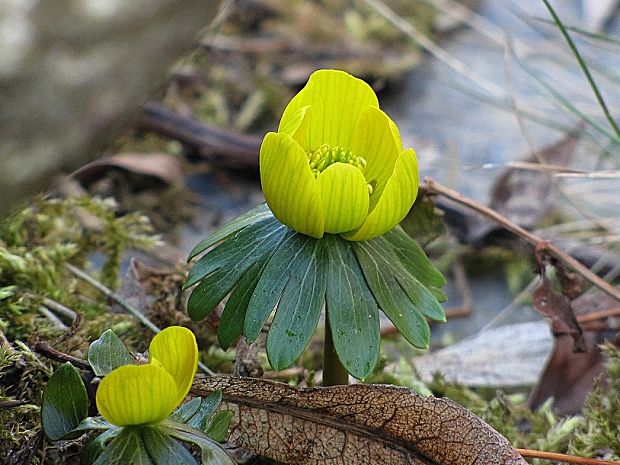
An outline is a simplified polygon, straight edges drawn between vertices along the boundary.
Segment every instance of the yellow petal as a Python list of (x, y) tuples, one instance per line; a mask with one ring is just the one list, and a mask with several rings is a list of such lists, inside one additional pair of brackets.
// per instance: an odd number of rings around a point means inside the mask
[(351, 143), (353, 130), (363, 110), (370, 105), (378, 107), (378, 100), (372, 88), (365, 82), (345, 72), (336, 70), (318, 70), (311, 75), (305, 87), (293, 98), (284, 111), (281, 121), (281, 125), (289, 125), (288, 121), (302, 108), (306, 106), (312, 107), (307, 128), (305, 124), (296, 131), (293, 137), (307, 150), (314, 150), (323, 144), (348, 148)]
[(375, 208), (369, 214), (362, 226), (355, 231), (342, 235), (345, 239), (356, 241), (372, 239), (381, 235), (390, 230), (400, 222), (407, 214), (416, 198), (419, 183), (417, 159), (413, 149), (408, 149), (401, 153), (395, 165), (394, 170)]
[(314, 176), (309, 166), (307, 157), (300, 145), (287, 134), (271, 132), (266, 135), (260, 148), (260, 175), (263, 193), (267, 203), (274, 215), (280, 222), (301, 233), (317, 238), (322, 238), (324, 231), (324, 219), (321, 199)]
[(286, 121), (283, 116), (279, 124), (278, 133), (286, 133), (292, 137), (299, 131), (304, 131), (308, 125), (309, 121), (310, 110), (310, 106), (304, 106), (288, 116), (288, 114)]
[(97, 390), (96, 399), (97, 408), (103, 417), (114, 425), (121, 426), (145, 424), (158, 422), (169, 416), (178, 404), (177, 400), (177, 386), (172, 376), (160, 367), (149, 365), (125, 365), (115, 369), (102, 379)]
[(366, 179), (373, 187), (373, 192), (370, 198), (370, 212), (374, 209), (384, 190), (389, 178), (392, 174), (397, 159), (402, 151), (400, 139), (396, 126), (384, 112), (374, 107), (367, 107), (362, 114), (354, 132), (354, 136), (351, 145), (351, 150), (355, 155), (363, 157), (367, 163), (364, 173)]
[(171, 375), (176, 384), (176, 401), (175, 406), (179, 404), (186, 396), (190, 388), (197, 370), (198, 354), (198, 350), (196, 340), (194, 335), (189, 329), (178, 326), (172, 326), (163, 330), (153, 338), (149, 347), (149, 355), (153, 365), (158, 365)]
[(344, 163), (335, 163), (321, 172), (317, 179), (317, 183), (321, 196), (325, 218), (325, 232), (332, 233), (339, 233), (353, 230), (361, 225), (368, 214), (369, 197), (365, 177), (357, 167)]

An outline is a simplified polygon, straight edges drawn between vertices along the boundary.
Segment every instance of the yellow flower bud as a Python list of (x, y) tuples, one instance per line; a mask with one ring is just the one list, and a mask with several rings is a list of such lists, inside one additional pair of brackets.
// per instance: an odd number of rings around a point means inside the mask
[(404, 218), (416, 198), (418, 187), (418, 172), (416, 155), (412, 148), (404, 151), (397, 127), (379, 107), (375, 93), (365, 82), (342, 71), (332, 70), (320, 70), (312, 74), (307, 84), (288, 104), (281, 119), (278, 132), (270, 132), (264, 138), (260, 152), (260, 172), (262, 186), (266, 201), (274, 215), (280, 222), (299, 232), (320, 239), (324, 233), (340, 234), (345, 239), (356, 241), (374, 238), (390, 230)]

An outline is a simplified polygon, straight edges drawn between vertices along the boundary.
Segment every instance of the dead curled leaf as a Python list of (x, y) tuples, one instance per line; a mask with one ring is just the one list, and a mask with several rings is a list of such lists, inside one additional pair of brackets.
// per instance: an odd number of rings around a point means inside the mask
[(540, 313), (550, 318), (552, 331), (555, 336), (562, 334), (570, 334), (574, 342), (574, 350), (580, 352), (586, 351), (582, 336), (582, 330), (572, 310), (569, 298), (567, 294), (574, 298), (578, 292), (577, 288), (581, 286), (580, 281), (575, 278), (571, 281), (571, 274), (564, 270), (561, 264), (558, 261), (553, 263), (561, 278), (561, 282), (563, 287), (563, 294), (555, 292), (551, 283), (546, 274), (546, 264), (548, 260), (544, 252), (544, 244), (541, 243), (536, 246), (535, 255), (537, 264), (538, 272), (541, 278), (540, 285), (533, 291), (533, 307)]
[(221, 389), (223, 394), (222, 408), (234, 411), (229, 441), (236, 446), (248, 449), (258, 454), (292, 465), (368, 465), (372, 464), (451, 465), (527, 465), (507, 440), (474, 414), (448, 399), (421, 396), (408, 389), (384, 385), (355, 385), (305, 389), (298, 389), (282, 383), (250, 378), (210, 377), (196, 380), (191, 392), (195, 395), (204, 396), (216, 389)]

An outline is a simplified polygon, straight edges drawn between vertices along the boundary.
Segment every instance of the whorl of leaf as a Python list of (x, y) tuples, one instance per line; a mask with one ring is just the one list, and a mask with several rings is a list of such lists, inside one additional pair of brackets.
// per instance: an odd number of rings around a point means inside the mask
[(215, 389), (222, 389), (223, 407), (234, 412), (229, 440), (236, 445), (276, 460), (295, 465), (395, 464), (506, 465), (525, 465), (526, 463), (505, 438), (472, 413), (448, 399), (421, 396), (408, 389), (382, 385), (356, 385), (306, 389), (298, 389), (285, 384), (249, 378), (211, 377), (195, 382), (192, 392), (197, 395), (203, 395)]

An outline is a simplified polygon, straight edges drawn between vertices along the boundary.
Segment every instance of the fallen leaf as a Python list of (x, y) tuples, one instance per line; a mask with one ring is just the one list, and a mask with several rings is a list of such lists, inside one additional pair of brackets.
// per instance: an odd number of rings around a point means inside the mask
[(553, 350), (538, 383), (530, 395), (528, 402), (529, 408), (538, 409), (548, 398), (554, 398), (554, 411), (560, 415), (569, 415), (579, 413), (586, 397), (592, 388), (594, 379), (604, 371), (603, 358), (598, 345), (606, 339), (602, 333), (584, 332), (582, 337), (584, 350), (576, 353), (573, 349), (574, 342), (568, 334), (557, 335), (554, 340)]
[[(549, 279), (546, 274), (546, 264), (548, 260), (544, 251), (544, 244), (537, 244), (535, 252), (538, 271), (541, 278), (540, 285), (533, 291), (533, 307), (540, 313), (550, 318), (552, 331), (555, 336), (562, 334), (570, 334), (573, 339), (575, 351), (585, 351), (582, 338), (582, 330), (572, 310), (569, 298), (566, 295), (555, 292)], [(564, 280), (563, 284), (573, 292), (574, 290), (574, 285), (568, 283), (569, 280), (568, 273), (561, 271), (560, 274), (564, 276)], [(562, 267), (556, 262), (556, 269), (562, 269)]]
[[(550, 172), (529, 170), (513, 167), (508, 167), (496, 179), (491, 189), (489, 206), (512, 221), (527, 229), (535, 227), (549, 211), (553, 204), (554, 196), (554, 189)], [(524, 161), (532, 163), (543, 163), (556, 166), (567, 166), (571, 159), (583, 128), (581, 124), (557, 142), (538, 150), (538, 154), (531, 155)]]
[(573, 311), (584, 330), (583, 339), (585, 348), (585, 352), (573, 352), (573, 340), (566, 334), (556, 335), (550, 357), (540, 378), (528, 401), (528, 405), (534, 409), (540, 407), (548, 398), (554, 398), (554, 410), (561, 415), (575, 414), (581, 411), (585, 398), (592, 388), (594, 379), (604, 371), (604, 359), (599, 346), (606, 341), (613, 341), (618, 328), (617, 318), (609, 311), (618, 308), (618, 302), (612, 297), (596, 288), (592, 288), (574, 300), (570, 304)]
[(184, 183), (184, 177), (178, 158), (165, 153), (151, 153), (147, 154), (127, 153), (100, 159), (86, 165), (73, 173), (73, 177), (83, 183), (89, 184), (105, 175), (112, 167), (140, 175), (152, 177), (170, 186)]
[(260, 455), (293, 465), (400, 464), (423, 465), (435, 464), (466, 465), (527, 465), (507, 440), (474, 414), (446, 398), (423, 397), (408, 389), (384, 385), (354, 385), (307, 389), (298, 389), (282, 383), (250, 378), (210, 377), (196, 380), (191, 393), (202, 396), (221, 388), (223, 396), (222, 408), (232, 410), (234, 414), (231, 424), (230, 442)]

